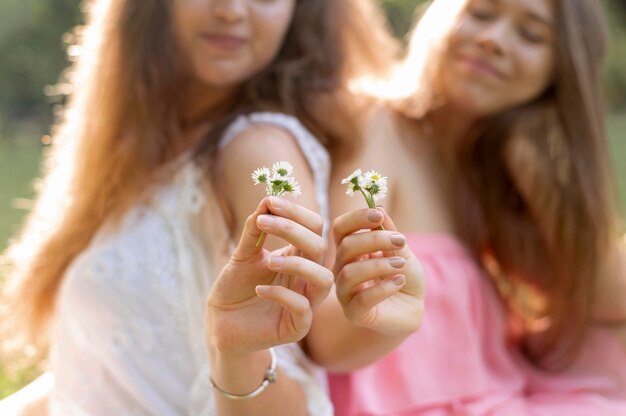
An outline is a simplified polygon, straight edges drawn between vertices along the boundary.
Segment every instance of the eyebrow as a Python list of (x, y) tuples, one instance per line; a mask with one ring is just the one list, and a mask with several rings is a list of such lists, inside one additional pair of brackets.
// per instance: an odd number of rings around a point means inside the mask
[[(533, 20), (539, 21), (539, 22), (544, 24), (550, 27), (552, 27), (554, 22), (549, 18), (538, 12), (530, 10), (527, 14)], [(487, 0), (492, 3), (499, 4), (502, 2), (499, 0)]]
[(528, 14), (532, 20), (538, 21), (546, 25), (546, 26), (553, 27), (553, 20), (540, 14), (532, 11), (528, 12)]

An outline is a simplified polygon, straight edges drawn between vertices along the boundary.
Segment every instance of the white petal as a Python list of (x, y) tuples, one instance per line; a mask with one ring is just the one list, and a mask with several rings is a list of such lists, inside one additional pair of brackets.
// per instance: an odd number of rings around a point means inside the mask
[(289, 162), (285, 161), (280, 161), (275, 163), (274, 163), (272, 167), (272, 171), (274, 175), (283, 177), (290, 176), (293, 172), (293, 167)]

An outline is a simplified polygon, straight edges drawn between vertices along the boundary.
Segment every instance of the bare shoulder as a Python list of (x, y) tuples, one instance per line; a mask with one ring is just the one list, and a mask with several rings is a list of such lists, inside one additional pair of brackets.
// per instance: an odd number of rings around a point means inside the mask
[[(219, 157), (220, 161), (236, 161), (239, 166), (248, 162), (261, 163), (269, 164), (271, 162), (284, 159), (289, 161), (292, 165), (301, 164), (306, 167), (306, 161), (295, 138), (288, 130), (281, 127), (269, 124), (263, 124), (259, 123), (250, 126), (235, 136), (221, 151)], [(229, 165), (224, 164), (223, 167), (228, 169)]]
[(217, 176), (214, 181), (225, 197), (229, 212), (225, 215), (234, 221), (233, 227), (235, 232), (239, 234), (248, 215), (252, 213), (262, 198), (266, 196), (265, 188), (259, 185), (255, 186), (251, 179), (251, 173), (256, 169), (262, 167), (271, 168), (275, 162), (288, 161), (294, 168), (293, 175), (300, 185), (302, 190), (302, 195), (297, 198), (297, 203), (314, 211), (319, 212), (315, 196), (315, 188), (312, 171), (296, 139), (288, 130), (278, 126), (262, 123), (258, 123), (249, 126), (233, 138), (218, 154)]

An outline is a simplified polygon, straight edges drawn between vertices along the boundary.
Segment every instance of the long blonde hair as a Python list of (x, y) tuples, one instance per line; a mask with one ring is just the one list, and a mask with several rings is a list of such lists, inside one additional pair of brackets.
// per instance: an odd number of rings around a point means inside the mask
[[(132, 205), (148, 197), (161, 180), (167, 179), (163, 169), (187, 147), (181, 139), (186, 127), (180, 113), (189, 73), (174, 43), (168, 0), (91, 0), (87, 8), (87, 24), (80, 32), (80, 56), (73, 65), (70, 84), (73, 88), (64, 116), (58, 125), (35, 207), (21, 235), (3, 257), (11, 267), (11, 279), (7, 284), (3, 326), (13, 347), (28, 345), (46, 347), (56, 295), (69, 265), (87, 246), (103, 223), (117, 223)], [(276, 85), (280, 90), (262, 97), (278, 109), (294, 101), (294, 89), (285, 89), (289, 74), (283, 67), (295, 64), (312, 77), (307, 85), (332, 80), (332, 85), (321, 85), (327, 100), (338, 108), (344, 94), (331, 94), (342, 89), (342, 83), (364, 71), (384, 72), (391, 56), (372, 52), (379, 50), (393, 51), (394, 44), (382, 25), (374, 21), (367, 25), (366, 19), (377, 19), (377, 12), (370, 0), (298, 0), (289, 36), (304, 39), (304, 50), (284, 48), (265, 71), (241, 88), (256, 97), (264, 84)], [(323, 59), (304, 59), (321, 45), (318, 40), (334, 33), (340, 35), (342, 42), (336, 42), (328, 52), (338, 63), (323, 66)], [(334, 126), (316, 117), (309, 118), (332, 137)], [(339, 22), (347, 26), (326, 25), (324, 20), (335, 15), (352, 18)], [(306, 8), (318, 10), (314, 24), (302, 25), (309, 18)], [(304, 37), (300, 28), (314, 27), (316, 31)], [(323, 56), (323, 51), (317, 51), (314, 56)]]
[[(601, 70), (607, 42), (607, 30), (599, 2), (583, 0), (559, 0), (555, 2), (555, 54), (556, 68), (553, 82), (542, 94), (531, 101), (481, 121), (478, 129), (465, 139), (456, 142), (457, 217), (462, 235), (479, 260), (487, 260), (488, 271), (501, 270), (500, 278), (505, 277), (509, 293), (503, 296), (512, 313), (525, 313), (514, 305), (515, 297), (533, 292), (541, 294), (540, 310), (528, 314), (527, 319), (541, 318), (548, 323), (539, 336), (526, 332), (521, 335), (522, 347), (532, 361), (541, 366), (560, 366), (573, 357), (583, 339), (594, 294), (595, 283), (611, 239), (617, 237), (615, 189), (609, 168), (610, 162), (604, 128), (604, 108), (601, 90)], [(407, 59), (405, 70), (416, 69), (412, 75), (418, 79), (417, 92), (402, 100), (403, 111), (414, 117), (422, 117), (438, 103), (436, 75), (446, 40), (466, 2), (455, 0), (455, 7), (441, 21), (432, 42), (425, 45), (424, 40), (414, 36), (411, 57), (418, 57), (419, 66)], [(532, 159), (524, 165), (511, 163), (511, 153), (524, 151)], [(432, 5), (442, 15), (444, 1), (436, 1)], [(530, 182), (531, 189), (523, 189)]]

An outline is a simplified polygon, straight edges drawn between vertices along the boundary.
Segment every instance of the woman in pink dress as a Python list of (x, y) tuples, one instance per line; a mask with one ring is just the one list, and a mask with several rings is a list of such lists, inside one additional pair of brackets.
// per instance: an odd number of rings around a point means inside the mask
[[(401, 278), (410, 262), (404, 243), (422, 263), (427, 280), (422, 327), (377, 363), (350, 373), (341, 373), (342, 366), (327, 359), (326, 366), (338, 370), (329, 380), (337, 415), (626, 415), (626, 256), (619, 234), (603, 121), (600, 74), (607, 38), (599, 2), (586, 0), (435, 0), (415, 29), (406, 61), (395, 79), (407, 93), (373, 114), (358, 152), (338, 159), (333, 184), (337, 185), (331, 197), (334, 212), (348, 212), (335, 219), (337, 296), (351, 324), (382, 333), (376, 322), (419, 322), (422, 311), (405, 307), (411, 297), (410, 280)], [(357, 168), (378, 170), (390, 179), (385, 211), (364, 209), (361, 199), (345, 197), (338, 181)]]

